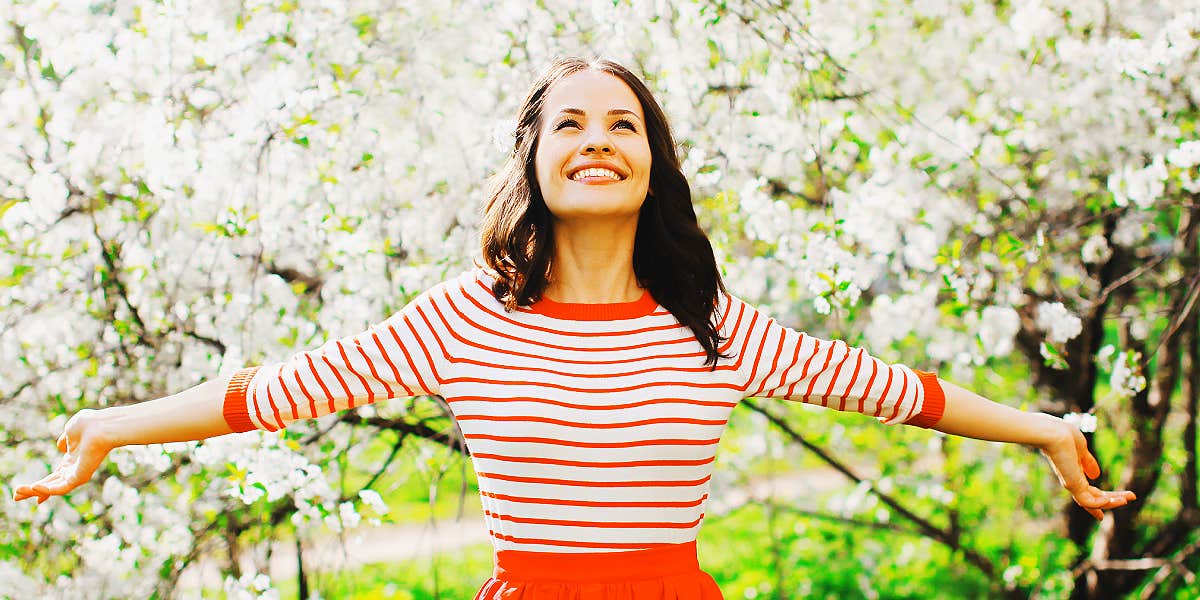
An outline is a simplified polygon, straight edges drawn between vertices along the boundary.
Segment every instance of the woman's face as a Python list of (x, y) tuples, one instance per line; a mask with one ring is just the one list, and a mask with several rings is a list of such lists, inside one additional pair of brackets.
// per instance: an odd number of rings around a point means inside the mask
[(583, 218), (637, 216), (649, 188), (651, 157), (642, 108), (634, 92), (619, 78), (601, 71), (585, 70), (570, 75), (553, 85), (548, 92), (544, 103), (535, 162), (537, 181), (545, 203), (556, 220)]

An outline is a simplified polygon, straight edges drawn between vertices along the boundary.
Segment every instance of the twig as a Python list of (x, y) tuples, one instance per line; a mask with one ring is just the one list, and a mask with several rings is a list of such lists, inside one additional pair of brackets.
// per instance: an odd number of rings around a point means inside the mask
[(916, 525), (920, 533), (943, 544), (952, 549), (962, 551), (968, 562), (990, 577), (995, 575), (995, 567), (989, 560), (970, 548), (963, 546), (958, 536), (954, 533), (937, 526), (928, 520), (914, 513), (889, 494), (881, 491), (870, 482), (854, 473), (849, 467), (806, 439), (797, 432), (783, 419), (771, 413), (755, 402), (748, 400), (743, 401), (750, 409), (763, 415), (789, 438), (811, 451), (828, 464), (855, 482), (860, 483), (866, 482), (871, 492), (877, 496), (883, 503), (902, 516)]
[(1135, 279), (1148, 270), (1153, 268), (1171, 255), (1170, 250), (1154, 257), (1152, 260), (1132, 270), (1114, 281), (1108, 285), (1102, 290), (1093, 304), (1098, 305), (1102, 304), (1107, 301), (1108, 296), (1117, 289)]
[(1193, 278), (1189, 286), (1184, 307), (1180, 312), (1176, 314), (1170, 325), (1160, 339), (1159, 343), (1145, 360), (1147, 364), (1171, 338), (1190, 314), (1200, 294), (1200, 274)]
[(1155, 574), (1153, 579), (1142, 592), (1141, 598), (1152, 598), (1158, 587), (1168, 579), (1174, 571), (1182, 572), (1184, 579), (1190, 585), (1195, 581), (1195, 574), (1184, 565), (1185, 561), (1200, 548), (1200, 536), (1197, 536), (1191, 543), (1183, 548), (1163, 564)]

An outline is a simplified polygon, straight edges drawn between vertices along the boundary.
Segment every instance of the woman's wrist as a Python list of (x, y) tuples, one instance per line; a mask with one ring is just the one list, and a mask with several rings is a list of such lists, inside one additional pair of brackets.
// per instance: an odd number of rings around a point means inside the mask
[(95, 442), (106, 446), (111, 450), (128, 444), (121, 435), (120, 421), (124, 407), (108, 407), (101, 409), (88, 409), (82, 410), (76, 415), (80, 420), (80, 424), (88, 436)]
[(1035, 415), (1039, 418), (1033, 425), (1032, 431), (1034, 438), (1033, 445), (1040, 449), (1044, 449), (1067, 441), (1073, 443), (1072, 436), (1074, 427), (1059, 417), (1046, 413), (1029, 413)]

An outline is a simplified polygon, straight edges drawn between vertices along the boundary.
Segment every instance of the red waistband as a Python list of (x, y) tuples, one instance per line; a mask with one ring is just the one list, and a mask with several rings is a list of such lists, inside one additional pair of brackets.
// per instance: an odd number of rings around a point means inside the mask
[(498, 580), (509, 581), (549, 581), (598, 583), (612, 581), (649, 579), (696, 572), (700, 570), (697, 558), (695, 541), (642, 550), (614, 552), (560, 553), (503, 550), (495, 552), (493, 577)]

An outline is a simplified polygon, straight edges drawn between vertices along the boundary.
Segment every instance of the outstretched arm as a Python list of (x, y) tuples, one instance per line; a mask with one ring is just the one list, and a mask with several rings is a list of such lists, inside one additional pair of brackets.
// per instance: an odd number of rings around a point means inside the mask
[(65, 494), (87, 482), (112, 449), (122, 446), (197, 440), (256, 429), (278, 430), (299, 419), (313, 418), (400, 395), (437, 394), (438, 370), (429, 348), (441, 348), (440, 339), (451, 337), (433, 329), (434, 297), (429, 291), (406, 305), (400, 312), (358, 334), (330, 341), (316, 349), (297, 353), (285, 362), (243, 369), (164, 398), (128, 406), (81, 410), (69, 419), (56, 445), (64, 455), (52, 472), (40, 481), (15, 487), (14, 500), (37, 497), (39, 504), (52, 496)]
[(52, 472), (40, 480), (16, 487), (13, 498), (18, 501), (37, 496), (39, 505), (51, 496), (66, 494), (88, 480), (111, 450), (120, 446), (198, 440), (233, 433), (223, 414), (224, 394), (230, 379), (225, 377), (208, 381), (182, 392), (151, 401), (126, 406), (81, 410), (69, 419), (56, 445), (64, 455)]
[(1097, 519), (1103, 519), (1103, 510), (1119, 508), (1136, 499), (1132, 491), (1103, 491), (1088, 482), (1100, 475), (1099, 465), (1088, 449), (1086, 439), (1077, 427), (1049, 414), (1026, 412), (988, 400), (979, 395), (944, 380), (939, 380), (945, 395), (944, 413), (933, 428), (944, 433), (991, 441), (1018, 443), (1037, 447), (1050, 461), (1062, 485), (1073, 495), (1075, 502)]

